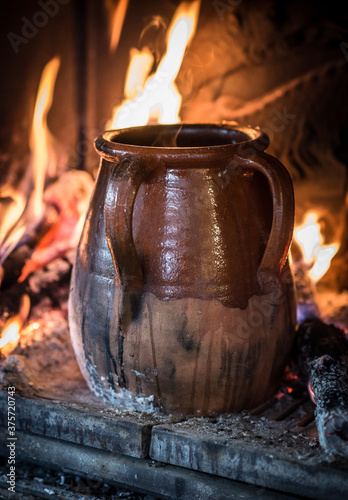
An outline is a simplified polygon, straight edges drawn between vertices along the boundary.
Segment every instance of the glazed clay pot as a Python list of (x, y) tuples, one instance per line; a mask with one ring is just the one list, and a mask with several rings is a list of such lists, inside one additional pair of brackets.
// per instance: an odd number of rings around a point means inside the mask
[(123, 408), (146, 410), (153, 407), (172, 414), (209, 415), (250, 408), (264, 401), (274, 393), (288, 359), (294, 335), (295, 305), (293, 283), (287, 257), (292, 234), (294, 214), (292, 182), (281, 162), (263, 152), (269, 139), (258, 130), (230, 125), (184, 125), (157, 125), (106, 132), (96, 140), (96, 148), (101, 158), (100, 168), (73, 270), (70, 298), (70, 326), (73, 345), (80, 368), (92, 391), (105, 401)]

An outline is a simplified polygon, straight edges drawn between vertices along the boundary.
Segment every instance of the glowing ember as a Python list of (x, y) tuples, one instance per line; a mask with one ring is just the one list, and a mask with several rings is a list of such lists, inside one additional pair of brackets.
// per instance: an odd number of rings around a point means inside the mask
[(175, 80), (179, 71), (186, 48), (192, 39), (196, 29), (200, 6), (200, 1), (196, 0), (189, 3), (183, 2), (178, 8), (168, 29), (166, 40), (167, 50), (163, 56), (154, 74), (149, 75), (154, 62), (152, 54), (146, 48), (141, 51), (133, 50), (131, 54), (131, 60), (125, 84), (125, 100), (114, 109), (112, 118), (106, 128), (121, 128), (144, 125), (148, 123), (175, 123), (179, 121), (179, 113), (181, 105), (181, 96), (175, 84)]
[(2, 329), (0, 340), (0, 348), (3, 353), (12, 351), (16, 345), (20, 337), (20, 333), (21, 329), (29, 314), (30, 310), (30, 301), (29, 296), (26, 294), (21, 297), (19, 310), (18, 314), (11, 318), (7, 321)]
[(281, 399), (285, 396), (285, 392), (283, 391), (278, 391), (280, 392), (276, 393), (274, 397), (279, 401)]
[(22, 282), (32, 273), (48, 264), (57, 258), (62, 257), (72, 250), (77, 247), (83, 227), (91, 193), (94, 185), (93, 181), (88, 173), (80, 171), (71, 171), (63, 173), (58, 180), (50, 185), (45, 191), (44, 196), (44, 201), (47, 206), (53, 205), (57, 211), (56, 216), (56, 220), (52, 221), (50, 229), (37, 244), (30, 258), (26, 262), (24, 266), (20, 277), (17, 281)]
[(332, 259), (337, 252), (339, 247), (337, 244), (325, 245), (324, 240), (318, 220), (318, 217), (313, 211), (306, 214), (303, 224), (296, 228), (294, 233), (296, 241), (300, 245), (305, 263), (311, 267), (308, 274), (312, 281), (316, 282), (320, 280), (329, 268)]
[(45, 179), (48, 172), (52, 175), (56, 160), (51, 146), (52, 138), (47, 126), (47, 115), (52, 103), (53, 93), (56, 78), (60, 63), (58, 58), (54, 58), (44, 68), (40, 82), (36, 101), (30, 138), (31, 159), (27, 171), (18, 187), (6, 186), (1, 189), (0, 208), (1, 217), (0, 240), (0, 265), (2, 265), (7, 257), (26, 236), (31, 234), (42, 218), (43, 210), (43, 195)]

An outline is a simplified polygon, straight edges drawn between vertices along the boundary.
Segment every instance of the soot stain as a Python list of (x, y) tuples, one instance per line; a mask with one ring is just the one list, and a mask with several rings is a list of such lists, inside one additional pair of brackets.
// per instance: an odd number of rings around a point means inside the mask
[(196, 343), (193, 337), (187, 329), (187, 319), (184, 320), (182, 327), (178, 330), (177, 340), (183, 347), (187, 352), (190, 352), (194, 350), (196, 346)]

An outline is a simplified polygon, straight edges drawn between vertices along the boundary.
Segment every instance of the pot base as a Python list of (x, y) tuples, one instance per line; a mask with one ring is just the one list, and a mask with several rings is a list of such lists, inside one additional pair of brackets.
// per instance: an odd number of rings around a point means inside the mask
[[(214, 415), (254, 407), (269, 398), (277, 388), (292, 346), (295, 329), (295, 301), (292, 286), (284, 285), (269, 294), (251, 297), (246, 310), (224, 307), (218, 300), (205, 300), (192, 298), (169, 301), (158, 300), (153, 294), (123, 294), (120, 304), (121, 295), (113, 280), (108, 280), (78, 269), (78, 281), (87, 284), (78, 288), (84, 292), (70, 295), (70, 326), (75, 353), (81, 370), (91, 389), (98, 397), (110, 404), (130, 410), (151, 411), (157, 409), (167, 414), (188, 415)], [(94, 318), (109, 317), (108, 325)], [(112, 318), (117, 318), (121, 309), (120, 320), (114, 323)], [(85, 303), (93, 304), (93, 308), (85, 309)]]

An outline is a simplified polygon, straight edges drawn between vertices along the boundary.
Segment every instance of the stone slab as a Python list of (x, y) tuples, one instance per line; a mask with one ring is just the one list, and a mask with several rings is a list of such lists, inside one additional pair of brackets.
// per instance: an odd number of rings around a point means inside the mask
[[(88, 476), (92, 479), (105, 481), (111, 484), (127, 486), (133, 490), (152, 494), (164, 499), (199, 500), (249, 500), (261, 498), (265, 500), (289, 500), (293, 497), (233, 481), (156, 462), (152, 460), (135, 458), (104, 450), (89, 447), (25, 432), (17, 431), (16, 456), (20, 458), (66, 471)], [(6, 429), (0, 427), (0, 450), (6, 453)], [(17, 469), (18, 478), (20, 474), (20, 465)]]
[[(79, 467), (74, 467), (74, 461), (70, 462), (72, 471), (90, 476), (96, 467), (104, 479), (104, 455), (97, 453), (110, 453), (109, 458), (116, 455), (119, 465), (131, 460), (127, 473), (121, 470), (119, 483), (135, 488), (131, 474), (131, 464), (142, 472), (144, 467), (177, 471), (169, 480), (163, 473), (163, 492), (168, 479), (173, 493), (176, 482), (185, 484), (185, 492), (194, 490), (189, 483), (197, 473), (203, 491), (209, 478), (209, 492), (219, 492), (216, 498), (257, 498), (261, 490), (262, 496), (271, 489), (277, 491), (275, 499), (287, 494), (320, 500), (343, 498), (348, 487), (348, 464), (330, 462), (320, 447), (314, 422), (304, 427), (296, 426), (303, 417), (305, 405), (279, 422), (279, 408), (283, 419), (285, 412), (278, 404), (264, 412), (275, 413), (276, 417), (256, 416), (246, 411), (214, 418), (200, 418), (176, 419), (153, 413), (131, 412), (110, 407), (98, 402), (89, 391), (84, 397), (79, 393), (78, 399), (67, 401), (16, 397), (16, 426), (17, 448), (27, 460), (40, 460), (40, 449), (45, 449), (44, 461), (51, 466), (68, 467), (64, 461), (59, 462), (57, 452), (66, 454), (66, 450), (71, 450)], [(0, 422), (4, 447), (0, 453), (6, 456), (7, 393), (0, 393)], [(224, 496), (225, 481), (232, 484), (258, 488), (251, 497), (228, 496), (228, 487)], [(158, 493), (147, 474), (136, 483), (145, 485), (144, 490)], [(85, 462), (79, 462), (77, 450), (86, 458)], [(182, 474), (193, 473), (185, 479)], [(105, 481), (112, 477), (106, 473)], [(211, 498), (207, 496), (196, 497), (192, 498)], [(217, 480), (220, 486), (213, 486)], [(70, 448), (71, 444), (79, 448)]]
[(298, 433), (290, 432), (284, 422), (273, 422), (266, 419), (252, 421), (247, 425), (240, 420), (251, 416), (240, 414), (214, 419), (191, 419), (186, 422), (169, 425), (159, 425), (152, 429), (150, 452), (151, 459), (186, 468), (260, 486), (266, 486), (272, 489), (317, 500), (340, 500), (345, 497), (348, 490), (348, 464), (332, 462), (317, 445), (317, 440), (312, 440)]
[[(96, 402), (93, 398), (86, 394), (86, 403), (78, 402), (74, 403), (55, 400), (39, 399), (30, 399), (16, 396), (16, 429), (79, 444), (135, 457), (144, 457), (148, 456), (150, 441), (151, 427), (157, 423), (169, 421), (168, 418), (153, 414), (122, 411)], [(0, 425), (7, 427), (7, 414), (8, 402), (6, 393), (0, 392)]]

